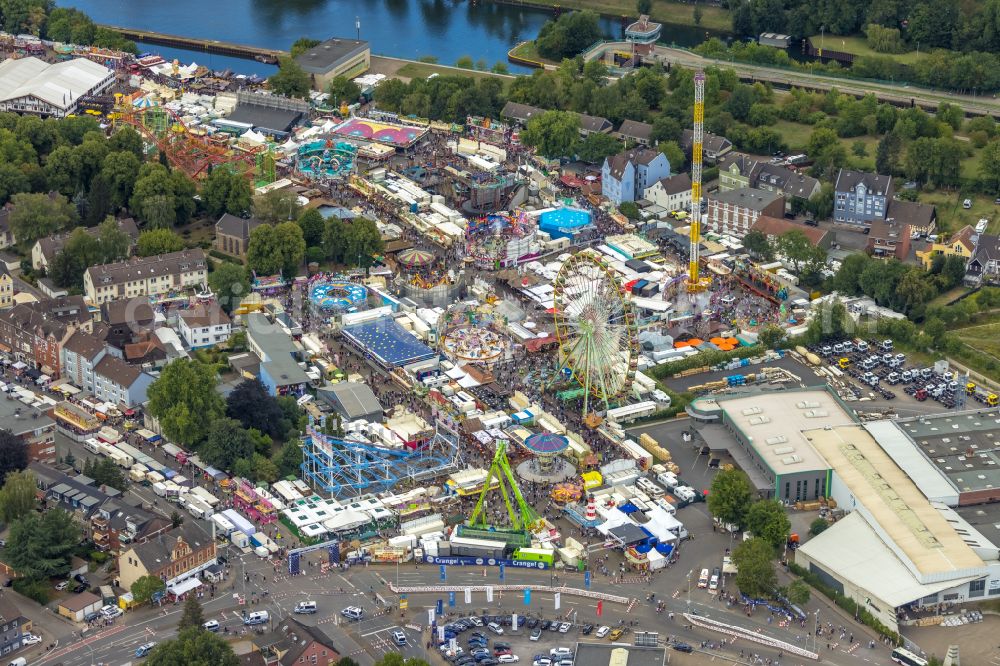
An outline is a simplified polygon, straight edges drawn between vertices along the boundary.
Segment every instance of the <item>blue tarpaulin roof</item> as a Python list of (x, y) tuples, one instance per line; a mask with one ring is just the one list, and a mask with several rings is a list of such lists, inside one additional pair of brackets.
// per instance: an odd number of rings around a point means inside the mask
[(656, 549), (660, 554), (664, 555), (668, 555), (672, 552), (673, 548), (672, 544), (662, 543), (663, 542), (656, 544)]
[(628, 515), (638, 511), (638, 509), (635, 505), (630, 502), (627, 502), (617, 508), (625, 514)]
[(394, 320), (386, 316), (376, 320), (344, 327), (341, 334), (374, 356), (377, 361), (386, 366), (402, 366), (432, 358), (437, 355), (434, 350), (422, 343)]

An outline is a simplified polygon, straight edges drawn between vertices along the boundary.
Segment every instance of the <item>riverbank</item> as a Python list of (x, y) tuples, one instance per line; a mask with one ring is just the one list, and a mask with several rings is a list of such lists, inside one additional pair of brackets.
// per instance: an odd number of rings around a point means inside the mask
[(407, 82), (415, 78), (426, 78), (434, 74), (443, 75), (457, 75), (478, 78), (492, 77), (502, 80), (505, 86), (516, 77), (512, 75), (468, 69), (445, 65), (428, 63), (381, 55), (372, 55), (369, 73), (378, 73)]
[[(700, 22), (696, 22), (694, 16), (694, 4), (661, 0), (652, 0), (651, 19), (662, 23), (692, 27), (697, 27), (712, 31), (727, 33), (732, 33), (732, 19), (729, 10), (713, 5), (699, 4), (701, 15)], [(490, 0), (494, 3), (519, 7), (530, 7), (554, 10), (592, 10), (607, 18), (616, 19), (623, 17), (634, 19), (636, 15), (636, 3), (632, 0)], [(666, 34), (664, 40), (670, 37)]]

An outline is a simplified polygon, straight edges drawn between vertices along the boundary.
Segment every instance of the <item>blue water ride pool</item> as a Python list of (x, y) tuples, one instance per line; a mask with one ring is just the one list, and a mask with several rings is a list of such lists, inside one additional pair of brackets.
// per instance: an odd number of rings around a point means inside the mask
[(367, 287), (346, 281), (323, 281), (312, 286), (310, 290), (310, 299), (317, 308), (324, 311), (338, 311), (342, 312), (353, 311), (367, 300), (368, 292)]
[(540, 230), (546, 232), (553, 238), (572, 237), (591, 224), (592, 217), (590, 212), (582, 209), (567, 207), (560, 207), (540, 214), (538, 226)]

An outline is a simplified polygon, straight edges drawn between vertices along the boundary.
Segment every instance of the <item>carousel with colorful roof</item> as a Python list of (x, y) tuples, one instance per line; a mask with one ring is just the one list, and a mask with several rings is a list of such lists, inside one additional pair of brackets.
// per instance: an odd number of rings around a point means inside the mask
[(529, 481), (551, 485), (573, 478), (576, 474), (576, 467), (568, 460), (563, 455), (569, 447), (569, 440), (567, 436), (548, 432), (538, 432), (527, 437), (520, 446), (530, 455), (517, 466), (517, 472), (520, 477)]
[(511, 341), (506, 329), (506, 319), (500, 315), (488, 304), (470, 303), (464, 302), (450, 306), (439, 319), (437, 329), (437, 338), (440, 352), (457, 364), (473, 363), (489, 367), (500, 361), (510, 357)]
[(397, 275), (394, 285), (398, 294), (428, 307), (446, 307), (461, 297), (464, 290), (464, 272), (455, 270), (446, 266), (445, 262), (429, 251), (416, 248), (412, 248), (399, 252), (395, 257)]

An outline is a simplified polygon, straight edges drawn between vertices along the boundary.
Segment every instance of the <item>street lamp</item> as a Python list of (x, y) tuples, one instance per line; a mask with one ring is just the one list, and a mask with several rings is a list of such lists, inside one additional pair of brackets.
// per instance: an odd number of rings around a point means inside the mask
[(690, 596), (691, 592), (691, 578), (695, 569), (692, 568), (687, 575), (687, 604), (690, 608), (691, 600)]

